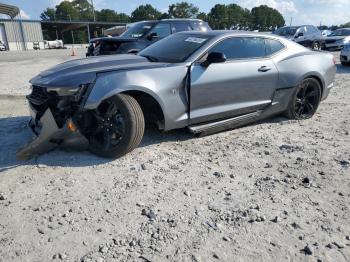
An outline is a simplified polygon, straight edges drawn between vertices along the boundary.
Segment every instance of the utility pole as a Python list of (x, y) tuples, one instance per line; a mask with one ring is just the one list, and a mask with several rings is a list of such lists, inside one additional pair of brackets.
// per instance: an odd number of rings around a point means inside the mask
[(292, 26), (293, 19), (292, 15), (290, 21), (290, 26)]
[(91, 0), (92, 9), (93, 15), (93, 20), (95, 23), (96, 20), (94, 7), (94, 3), (93, 0)]
[[(74, 38), (74, 34), (73, 30), (71, 30), (72, 38), (72, 56), (75, 56), (74, 41), (75, 43)], [(71, 16), (69, 13), (68, 15), (71, 23), (72, 19), (71, 21)]]

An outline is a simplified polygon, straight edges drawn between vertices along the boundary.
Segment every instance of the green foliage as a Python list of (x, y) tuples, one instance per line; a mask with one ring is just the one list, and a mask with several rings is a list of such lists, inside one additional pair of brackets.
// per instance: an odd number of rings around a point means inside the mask
[(159, 20), (162, 15), (162, 13), (160, 12), (151, 5), (149, 4), (145, 4), (147, 5), (141, 5), (134, 10), (131, 15), (131, 21), (134, 22), (145, 20)]
[(169, 6), (169, 8), (168, 13), (171, 18), (195, 18), (199, 11), (199, 8), (190, 3), (186, 2), (178, 2), (180, 3), (173, 4)]
[(51, 20), (55, 20), (55, 16), (56, 12), (54, 8), (47, 8), (41, 13), (40, 18), (45, 21)]
[(196, 18), (199, 19), (204, 20), (202, 21), (207, 21), (208, 20), (208, 16), (205, 12), (202, 12), (198, 13), (198, 14)]
[(269, 7), (265, 5), (262, 5), (258, 7), (254, 7), (251, 11), (253, 25), (252, 29), (262, 31), (271, 31), (275, 29), (284, 25), (285, 21), (282, 15), (275, 9)]
[(251, 26), (251, 20), (252, 20), (250, 12), (248, 9), (245, 9), (236, 4), (224, 5), (218, 4), (213, 7), (208, 15), (208, 19), (210, 26), (214, 29), (249, 29)]
[(130, 21), (130, 17), (124, 13), (119, 13), (119, 15), (116, 11), (109, 9), (103, 9), (99, 11), (94, 12), (96, 13), (96, 19), (97, 21), (110, 22), (128, 22)]

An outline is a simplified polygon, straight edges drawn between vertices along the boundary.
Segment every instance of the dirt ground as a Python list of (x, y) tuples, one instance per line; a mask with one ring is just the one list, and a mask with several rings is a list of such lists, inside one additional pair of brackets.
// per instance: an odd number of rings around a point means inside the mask
[(15, 151), (32, 137), (26, 125), (28, 118), (24, 98), (7, 98), (7, 94), (25, 94), (25, 89), (16, 89), (19, 83), (26, 83), (31, 74), (48, 64), (69, 58), (63, 57), (52, 62), (49, 57), (24, 74), (28, 60), (13, 61), (0, 77), (1, 92), (0, 107), (0, 261), (243, 261), (350, 261), (350, 69), (337, 64), (338, 70), (335, 86), (327, 100), (322, 103), (317, 113), (312, 119), (304, 121), (288, 121), (280, 116), (257, 124), (201, 138), (194, 137), (185, 130), (181, 130), (163, 134), (155, 130), (148, 130), (140, 147), (123, 158), (113, 161), (102, 159), (84, 151), (57, 150), (25, 162), (15, 161)]

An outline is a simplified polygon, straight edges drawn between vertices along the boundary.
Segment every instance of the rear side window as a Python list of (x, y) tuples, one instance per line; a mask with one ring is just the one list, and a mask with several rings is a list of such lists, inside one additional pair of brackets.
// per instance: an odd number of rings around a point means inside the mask
[(255, 58), (265, 57), (265, 42), (263, 38), (257, 37), (236, 37), (234, 38), (226, 39), (222, 41), (212, 48), (209, 52), (217, 52), (224, 53), (228, 60), (236, 59), (240, 59)]
[(284, 48), (284, 45), (280, 42), (277, 40), (269, 39), (265, 39), (266, 55), (268, 56), (273, 55), (273, 54), (278, 52)]
[(170, 24), (166, 23), (159, 23), (153, 28), (149, 34), (156, 33), (156, 34), (159, 38), (163, 38), (166, 37), (171, 34), (170, 28)]
[(191, 25), (193, 29), (193, 30), (198, 31), (206, 32), (207, 31), (211, 30), (211, 29), (208, 24), (208, 23), (200, 21), (193, 21), (192, 23), (191, 21)]
[(188, 31), (192, 30), (190, 26), (188, 25), (190, 24), (184, 23), (175, 23), (173, 24), (172, 25), (172, 32), (175, 33), (184, 31)]

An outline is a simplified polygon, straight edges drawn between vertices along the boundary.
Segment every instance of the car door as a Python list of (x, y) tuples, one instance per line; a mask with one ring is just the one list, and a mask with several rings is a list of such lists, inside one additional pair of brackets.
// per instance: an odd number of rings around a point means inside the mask
[[(306, 28), (307, 27), (303, 26), (299, 28), (296, 34), (297, 38), (296, 37), (296, 42), (304, 46), (307, 46), (307, 33)], [(301, 34), (302, 32), (302, 35), (300, 36), (297, 35)]]
[(194, 64), (191, 71), (190, 84), (190, 123), (193, 124), (243, 115), (249, 113), (257, 111), (269, 105), (276, 87), (278, 78), (278, 71), (272, 60), (266, 56), (265, 43), (264, 38), (260, 37), (232, 37), (224, 40), (218, 43), (208, 51), (208, 55), (211, 52), (219, 52), (224, 53), (227, 59), (226, 62), (211, 64), (207, 67), (202, 65), (200, 61)]

